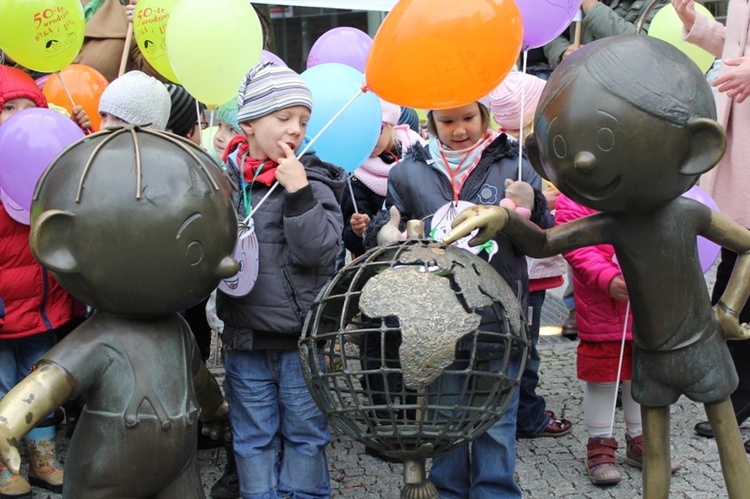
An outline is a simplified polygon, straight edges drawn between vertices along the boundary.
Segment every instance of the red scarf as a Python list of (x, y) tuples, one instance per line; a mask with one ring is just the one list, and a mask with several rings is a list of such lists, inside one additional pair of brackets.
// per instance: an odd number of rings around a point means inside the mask
[[(244, 157), (244, 165), (238, 165), (239, 170), (243, 175), (246, 182), (251, 185), (255, 180), (267, 186), (271, 186), (275, 181), (275, 175), (278, 164), (270, 159), (257, 159), (250, 157), (248, 153), (249, 145), (245, 137), (241, 135), (237, 135), (231, 139), (224, 152), (222, 160), (226, 164), (230, 154), (237, 149), (237, 156), (240, 160)], [(256, 175), (256, 170), (263, 164), (261, 171)]]

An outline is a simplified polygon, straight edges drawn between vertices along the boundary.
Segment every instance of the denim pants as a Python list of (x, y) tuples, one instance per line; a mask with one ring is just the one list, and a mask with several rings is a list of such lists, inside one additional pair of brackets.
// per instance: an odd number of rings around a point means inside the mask
[(536, 393), (536, 389), (539, 382), (538, 372), (540, 363), (540, 357), (537, 347), (539, 337), (542, 307), (545, 300), (545, 289), (529, 293), (529, 306), (531, 310), (530, 341), (530, 356), (523, 371), (519, 390), (519, 404), (517, 418), (517, 432), (520, 437), (535, 437), (547, 428), (550, 423), (550, 419), (544, 412), (546, 408), (546, 403), (544, 398)]
[(54, 344), (54, 330), (45, 332), (22, 338), (4, 340), (0, 341), (0, 396), (4, 396), (19, 382), (29, 375), (32, 367)]
[[(494, 499), (521, 498), (521, 491), (514, 478), (516, 459), (516, 415), (519, 397), (516, 390), (507, 408), (499, 420), (486, 432), (469, 444), (460, 445), (447, 455), (435, 457), (432, 462), (429, 479), (436, 487), (441, 499)], [(461, 376), (444, 375), (442, 382), (445, 389), (452, 391), (459, 391), (463, 379)], [(517, 376), (521, 360), (517, 356), (510, 359), (507, 375), (512, 378)], [(489, 361), (485, 369), (498, 371), (502, 364), (500, 359)], [(449, 385), (451, 379), (456, 381), (454, 386)]]
[(330, 437), (326, 419), (312, 398), (303, 377), (297, 351), (264, 350), (245, 352), (224, 350), (224, 363), (226, 375), (224, 386), (226, 398), (229, 404), (235, 454), (240, 482), (240, 492), (243, 499), (265, 499), (291, 496), (304, 499), (330, 497), (330, 487), (326, 450)]

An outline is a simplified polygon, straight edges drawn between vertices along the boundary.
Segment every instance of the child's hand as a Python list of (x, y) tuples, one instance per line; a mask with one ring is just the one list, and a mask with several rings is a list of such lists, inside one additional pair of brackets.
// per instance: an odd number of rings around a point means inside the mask
[(284, 151), (284, 156), (279, 158), (277, 161), (279, 165), (275, 175), (277, 181), (290, 193), (298, 191), (308, 185), (308, 181), (306, 175), (304, 167), (299, 161), (290, 147), (284, 141), (278, 141), (277, 144)]
[(126, 18), (128, 23), (132, 23), (134, 18), (134, 11), (136, 6), (138, 2), (138, 0), (130, 0), (129, 5), (126, 6)]
[(629, 298), (627, 287), (622, 275), (618, 275), (611, 281), (609, 287), (608, 292), (611, 297), (617, 300), (623, 301), (627, 301)]
[(750, 326), (745, 323), (740, 325), (738, 313), (730, 309), (720, 300), (713, 308), (715, 317), (719, 323), (724, 333), (724, 337), (727, 339), (740, 339), (745, 340), (750, 339)]
[(357, 236), (361, 237), (365, 234), (367, 226), (371, 218), (366, 214), (356, 213), (352, 215), (350, 221), (350, 225), (353, 231)]
[(93, 131), (92, 126), (90, 119), (85, 111), (82, 106), (78, 105), (72, 108), (72, 112), (71, 117), (78, 126), (85, 131)]

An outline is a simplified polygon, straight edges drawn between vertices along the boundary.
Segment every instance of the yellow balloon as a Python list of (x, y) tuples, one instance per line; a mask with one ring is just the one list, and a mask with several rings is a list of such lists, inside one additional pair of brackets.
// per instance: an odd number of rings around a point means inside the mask
[(85, 30), (85, 18), (80, 0), (1, 0), (0, 5), (0, 32), (4, 34), (0, 40), (0, 48), (11, 58), (24, 67), (41, 72), (55, 72), (72, 63), (82, 47)]
[(173, 82), (180, 83), (171, 66), (167, 55), (166, 36), (167, 24), (172, 10), (178, 0), (140, 0), (135, 9), (133, 24), (134, 35), (138, 46), (144, 56), (151, 66), (163, 76)]
[[(670, 43), (681, 51), (697, 64), (701, 71), (705, 73), (711, 66), (715, 58), (712, 54), (694, 44), (684, 41), (682, 37), (683, 25), (672, 4), (668, 4), (657, 12), (652, 21), (649, 28), (648, 35)], [(695, 11), (713, 20), (712, 14), (702, 5), (695, 2)]]
[(175, 74), (183, 86), (192, 96), (212, 109), (236, 97), (244, 76), (260, 59), (262, 47), (262, 32), (259, 20), (252, 6), (245, 0), (180, 0), (172, 10), (166, 32), (167, 54)]

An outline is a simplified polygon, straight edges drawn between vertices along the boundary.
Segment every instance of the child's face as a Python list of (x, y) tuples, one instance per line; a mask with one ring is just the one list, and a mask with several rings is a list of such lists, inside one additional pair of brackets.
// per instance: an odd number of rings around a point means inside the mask
[(100, 112), (101, 121), (100, 124), (100, 129), (103, 130), (110, 127), (116, 127), (126, 125), (129, 123), (118, 117), (107, 112)]
[(474, 102), (464, 106), (452, 109), (431, 111), (435, 124), (438, 138), (443, 145), (453, 150), (461, 150), (469, 148), (473, 145), (481, 138), (485, 131), (483, 128), (482, 119), (478, 104)]
[(377, 142), (370, 156), (371, 157), (376, 157), (393, 146), (394, 138), (394, 134), (393, 125), (383, 122), (381, 125), (381, 131)]
[(16, 98), (9, 100), (4, 104), (0, 113), (0, 125), (1, 125), (16, 112), (27, 109), (36, 107), (36, 104), (32, 100), (25, 98)]
[(567, 196), (579, 203), (609, 213), (643, 211), (662, 205), (683, 193), (695, 180), (695, 176), (679, 175), (680, 167), (688, 150), (689, 135), (684, 128), (640, 110), (625, 100), (612, 94), (593, 78), (582, 73), (562, 91), (544, 111), (534, 136), (538, 145), (539, 153), (546, 176)]
[(213, 143), (214, 141), (214, 148), (218, 157), (222, 158), (229, 141), (238, 133), (228, 124), (222, 120), (218, 120), (218, 128), (214, 136)]
[(269, 114), (249, 122), (242, 123), (241, 125), (249, 144), (249, 154), (256, 159), (264, 159), (268, 158), (275, 161), (284, 156), (282, 148), (278, 145), (279, 141), (285, 142), (293, 152), (302, 144), (310, 117), (310, 112), (305, 106), (292, 106)]

